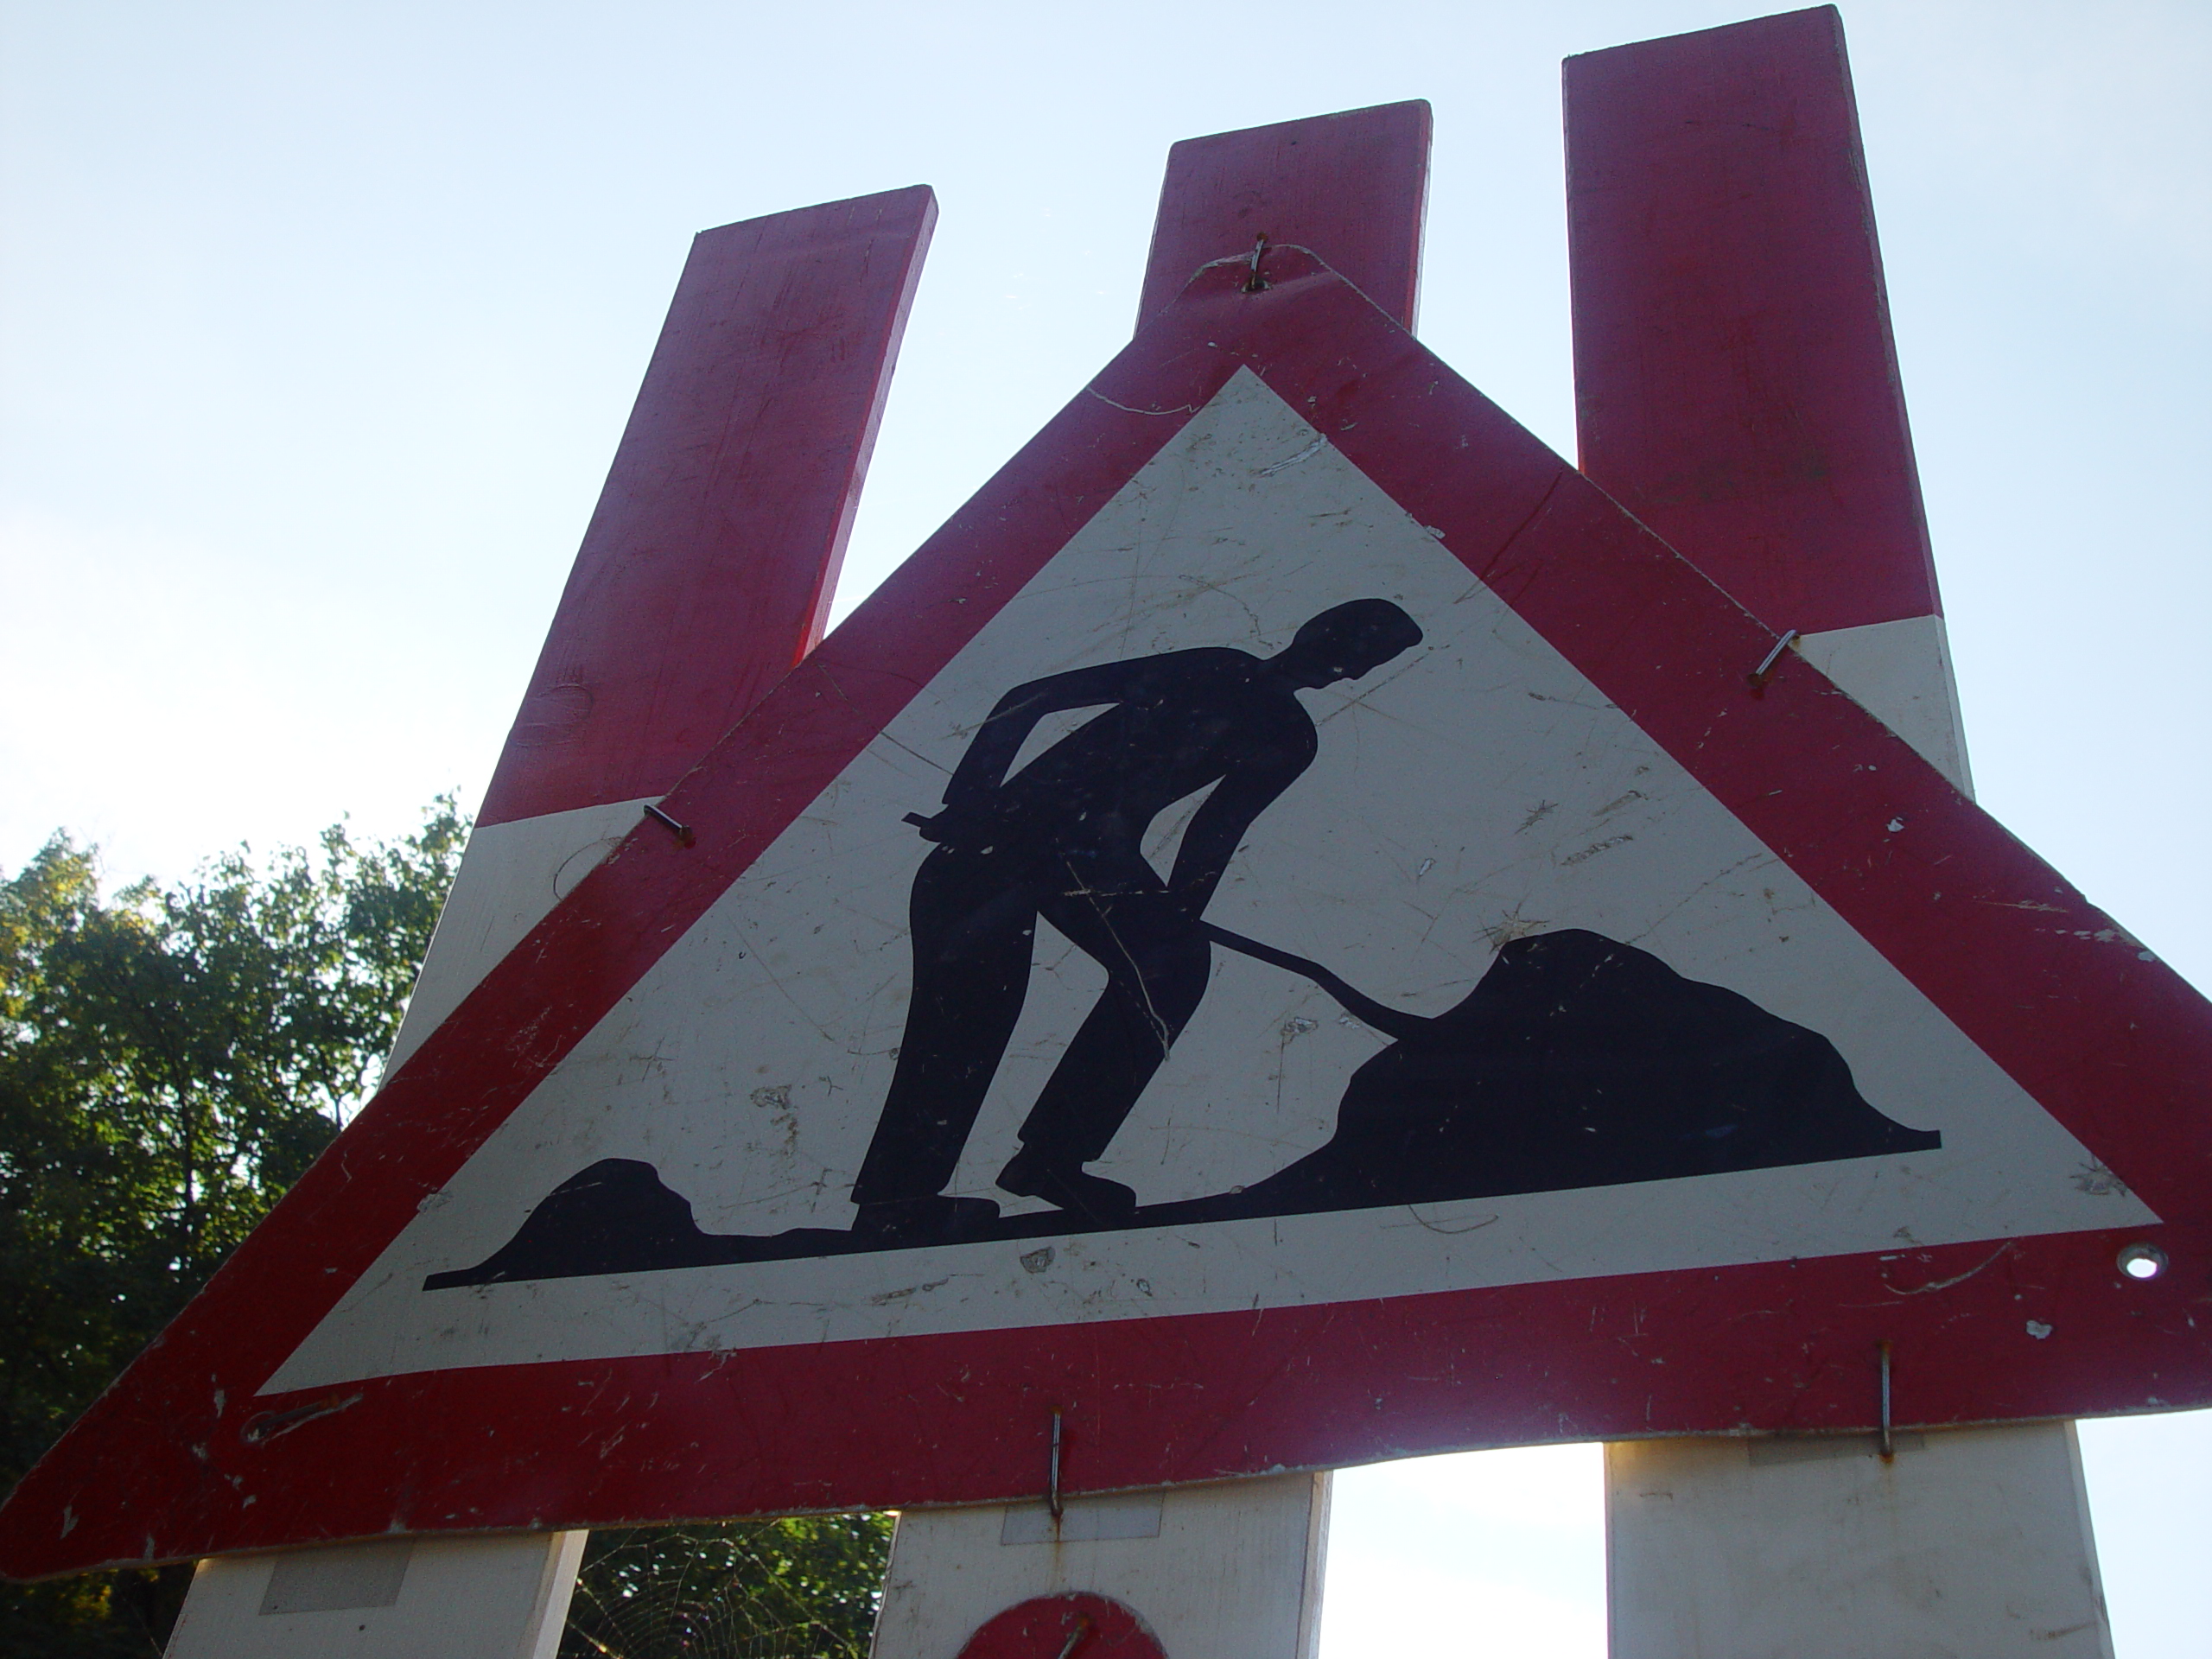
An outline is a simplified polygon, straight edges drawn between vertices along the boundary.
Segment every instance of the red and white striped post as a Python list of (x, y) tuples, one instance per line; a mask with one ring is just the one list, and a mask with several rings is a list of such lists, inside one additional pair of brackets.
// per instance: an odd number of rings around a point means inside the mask
[[(1030, 1603), (1039, 1619), (1079, 1618), (1073, 1597), (1101, 1597), (1135, 1613), (1168, 1653), (1220, 1659), (1311, 1659), (1318, 1643), (1331, 1479), (1324, 1471), (1071, 1502), (1054, 1516), (1047, 1507), (907, 1510), (899, 1521), (874, 1659), (941, 1659), (975, 1636), (974, 1659), (988, 1659), (1001, 1618)], [(1408, 329), (1415, 318), (1431, 129), (1428, 105), (1416, 100), (1185, 140), (1171, 149), (1139, 305), (1139, 331), (1204, 268), (1277, 245), (1311, 249)]]
[[(1796, 630), (1793, 648), (1969, 794), (1971, 784), (1896, 354), (1840, 16), (1826, 6), (1569, 59), (1565, 84), (1580, 465), (1581, 469), (1779, 633)], [(2065, 1421), (1905, 1435), (1888, 1459), (1870, 1440), (1680, 1440), (1612, 1445), (1607, 1448), (1609, 1609), (1614, 1659), (1818, 1652), (1840, 1658), (1925, 1653), (2109, 1655), (2111, 1649), (2073, 1424)], [(1897, 1420), (1912, 1421), (1912, 1351), (1891, 1354)]]
[[(937, 210), (930, 190), (918, 187), (729, 225), (697, 236), (638, 399), (440, 921), (388, 1069), (396, 1067), (499, 961), (819, 638)], [(168, 1650), (171, 1659), (291, 1659), (321, 1651), (340, 1627), (355, 1659), (549, 1659), (557, 1647), (586, 1535), (575, 1531), (403, 1541), (202, 1560)]]

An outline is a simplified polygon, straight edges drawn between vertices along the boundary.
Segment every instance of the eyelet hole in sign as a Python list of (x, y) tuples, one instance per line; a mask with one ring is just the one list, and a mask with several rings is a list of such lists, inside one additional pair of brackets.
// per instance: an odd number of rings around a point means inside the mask
[(1024, 1601), (997, 1614), (979, 1628), (960, 1651), (958, 1659), (1166, 1659), (1164, 1649), (1132, 1609), (1108, 1598), (1085, 1593), (1071, 1593)]
[(2116, 1260), (2120, 1270), (2129, 1278), (2139, 1281), (2148, 1281), (2161, 1275), (2171, 1263), (2167, 1254), (2157, 1246), (2142, 1242), (2125, 1246), (2118, 1254)]

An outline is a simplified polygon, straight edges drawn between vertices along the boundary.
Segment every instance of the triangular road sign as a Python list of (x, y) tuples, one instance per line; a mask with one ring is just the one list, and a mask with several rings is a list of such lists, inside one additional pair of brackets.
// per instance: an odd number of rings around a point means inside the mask
[(765, 699), (435, 1031), (205, 1293), (13, 1496), (0, 1565), (21, 1574), (398, 1530), (569, 1526), (832, 1507), (995, 1501), (1069, 1489), (1141, 1486), (1476, 1445), (1688, 1432), (1872, 1427), (1889, 1377), (1897, 1422), (1934, 1424), (2136, 1409), (2212, 1401), (2205, 1310), (2212, 1016), (2202, 999), (1695, 570), (1306, 252), (1286, 247), (1207, 270), (918, 555)]

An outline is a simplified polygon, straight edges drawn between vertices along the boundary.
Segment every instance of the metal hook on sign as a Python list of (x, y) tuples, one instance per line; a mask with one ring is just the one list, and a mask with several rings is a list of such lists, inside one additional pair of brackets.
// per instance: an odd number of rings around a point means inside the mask
[(1748, 682), (1755, 693), (1761, 693), (1772, 676), (1772, 671), (1784, 652), (1802, 636), (1795, 628), (1785, 631), (1758, 665), (1748, 677)]
[(1879, 1366), (1879, 1455), (1885, 1462), (1893, 1461), (1895, 1454), (1892, 1405), (1892, 1351), (1891, 1342), (1884, 1340), (1878, 1343)]
[(655, 804), (648, 804), (644, 808), (645, 814), (663, 824), (674, 833), (680, 845), (689, 847), (695, 844), (696, 837), (693, 829), (681, 823)]
[(1262, 291), (1269, 286), (1262, 275), (1261, 266), (1262, 257), (1268, 245), (1268, 236), (1263, 232), (1258, 236), (1249, 256), (1249, 276), (1242, 290), (1248, 293)]
[(1092, 1619), (1086, 1614), (1077, 1614), (1073, 1630), (1055, 1659), (1070, 1659), (1093, 1630)]
[(1061, 1491), (1061, 1473), (1063, 1433), (1063, 1420), (1061, 1412), (1055, 1410), (1051, 1414), (1051, 1440), (1048, 1478), (1048, 1502), (1050, 1513), (1057, 1522), (1064, 1512)]

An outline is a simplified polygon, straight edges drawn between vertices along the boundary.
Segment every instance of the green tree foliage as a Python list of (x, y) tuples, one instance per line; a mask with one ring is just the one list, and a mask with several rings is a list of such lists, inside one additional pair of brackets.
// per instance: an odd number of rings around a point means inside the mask
[[(175, 887), (142, 881), (103, 899), (95, 852), (58, 835), (0, 890), (0, 1481), (10, 1484), (188, 1300), (323, 1147), (374, 1082), (454, 868), (467, 826), (448, 798), (435, 804), (416, 834), (391, 843), (358, 847), (341, 826), (325, 832), (316, 850), (287, 849), (263, 867), (244, 850), (217, 860)], [(0, 1650), (11, 1654), (147, 1654), (173, 1617), (183, 1576), (176, 1569), (0, 1590)]]
[[(375, 1084), (468, 829), (450, 799), (440, 800), (415, 834), (390, 843), (356, 845), (341, 826), (262, 864), (241, 849), (169, 888), (143, 881), (103, 899), (95, 851), (59, 835), (0, 889), (0, 1486), (10, 1485), (198, 1288), (304, 1170)], [(856, 1659), (865, 1652), (887, 1554), (888, 1517), (861, 1516), (594, 1534), (561, 1652), (564, 1658)], [(188, 1582), (188, 1567), (0, 1587), (0, 1654), (13, 1659), (143, 1659), (158, 1653)]]

